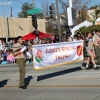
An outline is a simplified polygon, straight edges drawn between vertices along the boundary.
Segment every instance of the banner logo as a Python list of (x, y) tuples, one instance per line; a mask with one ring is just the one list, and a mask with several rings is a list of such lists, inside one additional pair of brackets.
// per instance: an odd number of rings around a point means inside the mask
[(81, 46), (77, 46), (77, 55), (80, 56), (82, 55), (82, 46), (80, 45)]
[(35, 58), (38, 63), (41, 63), (43, 60), (43, 54), (41, 50), (38, 50)]

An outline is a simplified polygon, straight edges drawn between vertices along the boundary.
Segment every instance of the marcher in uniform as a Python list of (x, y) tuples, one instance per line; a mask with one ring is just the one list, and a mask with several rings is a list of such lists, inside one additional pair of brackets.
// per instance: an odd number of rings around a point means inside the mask
[(95, 34), (93, 38), (95, 49), (95, 51), (97, 59), (97, 64), (100, 65), (100, 35), (99, 37), (100, 33), (97, 29), (95, 32)]
[(17, 38), (17, 44), (13, 44), (15, 45), (12, 47), (16, 47), (12, 50), (14, 51), (14, 55), (16, 60), (17, 65), (18, 64), (20, 71), (19, 84), (19, 88), (26, 89), (28, 88), (25, 86), (25, 84), (24, 80), (26, 72), (25, 67), (25, 60), (24, 53), (23, 53), (26, 48), (25, 47), (21, 49), (23, 42), (22, 38), (23, 37), (19, 36)]
[(86, 42), (86, 46), (87, 56), (88, 54), (86, 65), (86, 69), (87, 69), (91, 68), (89, 67), (89, 63), (92, 62), (94, 66), (95, 69), (98, 69), (97, 64), (96, 66), (95, 60), (96, 56), (94, 51), (94, 47), (93, 38), (92, 40), (93, 34), (92, 33), (88, 33)]

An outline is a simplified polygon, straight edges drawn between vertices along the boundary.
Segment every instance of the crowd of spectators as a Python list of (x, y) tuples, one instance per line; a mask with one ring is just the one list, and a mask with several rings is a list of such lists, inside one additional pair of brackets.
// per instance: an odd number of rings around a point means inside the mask
[[(86, 40), (88, 36), (89, 33), (91, 33), (93, 36), (95, 33), (95, 31), (91, 32), (85, 33), (83, 34), (77, 30), (77, 32), (76, 30), (73, 36), (72, 35), (70, 31), (66, 32), (66, 34), (62, 34), (61, 37), (61, 42), (67, 42), (76, 41), (83, 40), (84, 42), (84, 54), (86, 57), (87, 53), (85, 52), (86, 50), (85, 46), (86, 48)], [(52, 43), (59, 43), (59, 37), (60, 36), (56, 35), (51, 37), (39, 39), (38, 43), (36, 40), (29, 40), (23, 41), (23, 45), (29, 47), (31, 47), (33, 45), (38, 45)], [(16, 62), (13, 55), (13, 49), (9, 47), (6, 47), (2, 50), (0, 50), (0, 63), (3, 64), (4, 62), (9, 63), (16, 63)], [(32, 49), (28, 48), (25, 50), (25, 53), (26, 63), (32, 63), (33, 58), (32, 55), (33, 57), (32, 53)], [(12, 41), (11, 45), (12, 47), (14, 43)], [(7, 44), (4, 45), (7, 46)]]

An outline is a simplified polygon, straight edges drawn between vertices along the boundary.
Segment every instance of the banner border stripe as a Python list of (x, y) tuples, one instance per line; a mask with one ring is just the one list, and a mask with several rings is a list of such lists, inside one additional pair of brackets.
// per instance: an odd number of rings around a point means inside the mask
[(56, 64), (51, 66), (47, 66), (42, 68), (38, 68), (36, 69), (34, 65), (34, 70), (39, 71), (39, 70), (43, 70), (49, 68), (51, 68), (59, 66), (61, 67), (61, 65), (74, 64), (72, 63), (79, 62), (83, 62), (84, 60), (85, 59), (81, 60), (76, 60), (71, 62), (67, 62), (59, 64)]

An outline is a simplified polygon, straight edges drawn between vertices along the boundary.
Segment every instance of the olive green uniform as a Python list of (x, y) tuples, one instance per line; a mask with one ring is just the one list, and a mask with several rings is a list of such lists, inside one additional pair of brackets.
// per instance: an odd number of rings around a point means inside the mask
[[(23, 53), (21, 53), (16, 56), (15, 57), (17, 65), (18, 64), (20, 71), (19, 83), (19, 87), (26, 85), (25, 84), (24, 80), (26, 72), (25, 67), (25, 58)], [(23, 46), (18, 43), (13, 45), (17, 48), (12, 49), (14, 50), (14, 53), (18, 52), (16, 53), (20, 52), (21, 48), (20, 50), (20, 46)]]

